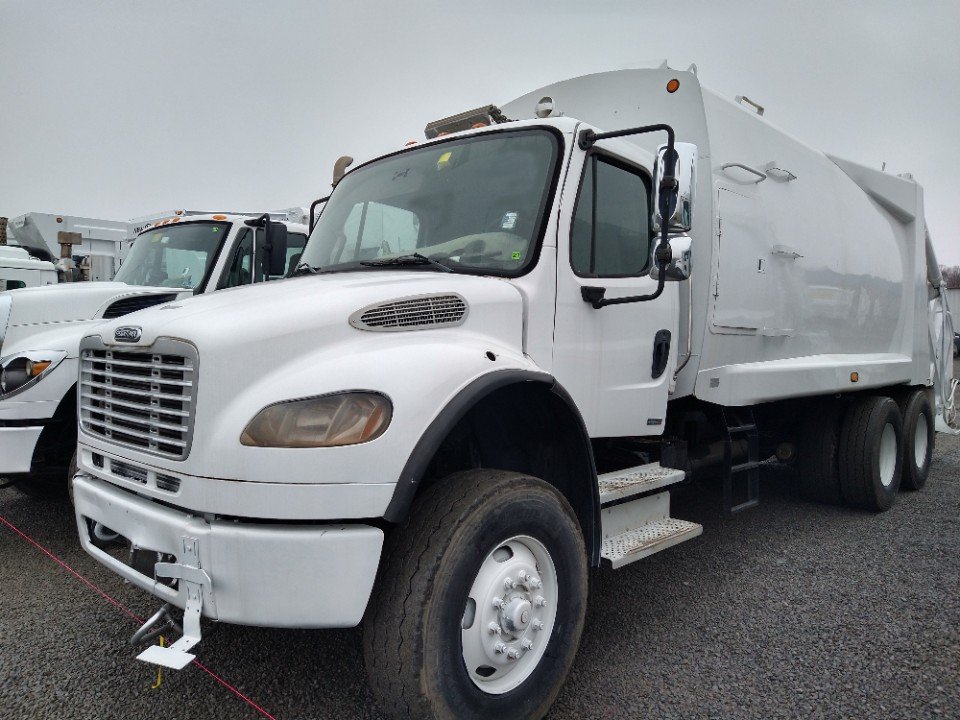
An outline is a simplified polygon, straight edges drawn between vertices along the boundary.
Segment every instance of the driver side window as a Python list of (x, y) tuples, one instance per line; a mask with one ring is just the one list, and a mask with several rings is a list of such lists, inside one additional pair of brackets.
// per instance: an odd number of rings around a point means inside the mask
[(252, 283), (253, 253), (253, 232), (247, 228), (242, 231), (236, 242), (234, 251), (230, 261), (225, 269), (218, 288), (222, 289), (241, 286)]
[(588, 158), (571, 229), (571, 265), (576, 274), (583, 277), (630, 277), (642, 275), (646, 271), (650, 254), (651, 231), (649, 205), (649, 182), (645, 175), (595, 154)]

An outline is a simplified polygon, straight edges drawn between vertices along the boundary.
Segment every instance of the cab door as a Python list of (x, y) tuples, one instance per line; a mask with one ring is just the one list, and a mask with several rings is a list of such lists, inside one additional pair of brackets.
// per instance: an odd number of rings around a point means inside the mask
[[(591, 438), (662, 434), (675, 348), (677, 305), (675, 284), (669, 284), (657, 300), (622, 304), (595, 309), (582, 298), (582, 287), (604, 287), (608, 299), (653, 293), (657, 284), (649, 274), (654, 237), (651, 226), (651, 178), (645, 169), (602, 150), (598, 144), (584, 159), (583, 173), (565, 189), (558, 241), (557, 288), (553, 372), (560, 384), (569, 392), (581, 410)], [(666, 366), (658, 373), (654, 367), (654, 353), (667, 354)]]

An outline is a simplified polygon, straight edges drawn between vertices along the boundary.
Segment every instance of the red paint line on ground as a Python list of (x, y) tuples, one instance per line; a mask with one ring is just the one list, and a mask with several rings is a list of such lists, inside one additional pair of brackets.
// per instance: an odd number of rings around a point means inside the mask
[[(10, 522), (4, 517), (0, 515), (0, 522), (21, 538), (40, 551), (62, 568), (71, 574), (82, 583), (113, 605), (119, 610), (137, 623), (143, 624), (143, 620), (127, 608), (50, 551)], [(193, 664), (256, 711), (269, 720), (277, 720), (277, 718), (245, 695), (241, 691), (205, 666), (196, 660), (192, 660)]]

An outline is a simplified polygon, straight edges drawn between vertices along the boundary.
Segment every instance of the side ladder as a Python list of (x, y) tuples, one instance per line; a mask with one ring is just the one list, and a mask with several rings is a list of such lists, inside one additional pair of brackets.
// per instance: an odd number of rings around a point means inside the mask
[[(759, 468), (761, 464), (759, 457), (759, 437), (755, 416), (751, 407), (721, 409), (725, 426), (723, 486), (724, 504), (727, 513), (732, 514), (757, 506), (759, 502)], [(744, 454), (735, 452), (735, 443), (740, 447), (746, 443), (746, 459), (735, 463), (734, 456)], [(735, 478), (742, 481), (735, 489)]]

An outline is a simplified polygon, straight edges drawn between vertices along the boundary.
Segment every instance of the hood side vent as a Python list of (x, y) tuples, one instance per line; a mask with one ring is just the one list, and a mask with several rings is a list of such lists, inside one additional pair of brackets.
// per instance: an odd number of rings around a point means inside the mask
[(106, 310), (103, 316), (104, 319), (110, 319), (120, 317), (133, 312), (164, 303), (174, 300), (178, 296), (175, 294), (166, 294), (162, 295), (139, 295), (123, 298), (111, 304)]
[(404, 331), (458, 326), (464, 322), (467, 314), (467, 303), (459, 294), (432, 294), (410, 297), (365, 307), (352, 314), (349, 319), (350, 324), (357, 329), (372, 331)]

